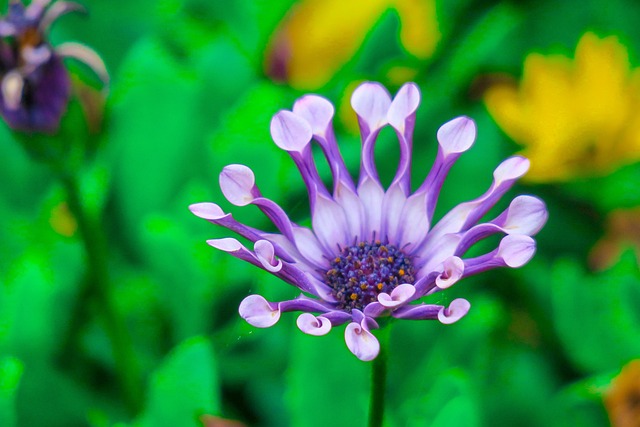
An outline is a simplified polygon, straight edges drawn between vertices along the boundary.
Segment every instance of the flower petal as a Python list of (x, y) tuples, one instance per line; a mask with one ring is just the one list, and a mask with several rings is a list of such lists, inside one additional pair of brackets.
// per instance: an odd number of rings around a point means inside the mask
[(289, 111), (281, 110), (272, 119), (270, 127), (272, 137), (277, 146), (286, 151), (302, 152), (312, 139), (312, 129), (308, 122), (301, 117)]
[(294, 104), (293, 109), (293, 113), (303, 118), (310, 125), (313, 135), (324, 136), (329, 125), (330, 125), (335, 112), (333, 105), (327, 99), (317, 95), (305, 95), (297, 100)]
[(189, 208), (192, 213), (198, 217), (208, 220), (216, 220), (224, 217), (228, 215), (217, 204), (205, 202), (203, 203), (190, 204)]
[(326, 318), (322, 316), (317, 317), (312, 314), (308, 313), (302, 313), (297, 319), (297, 325), (301, 331), (305, 333), (310, 335), (319, 336), (326, 335), (331, 329), (332, 325), (330, 321)]
[(18, 110), (22, 101), (23, 90), (24, 86), (24, 80), (21, 74), (16, 70), (10, 70), (2, 79), (1, 86), (0, 88), (3, 102), (8, 110)]
[(359, 198), (362, 200), (366, 217), (365, 235), (364, 239), (372, 239), (374, 234), (380, 234), (382, 219), (382, 205), (384, 197), (384, 190), (378, 181), (369, 177), (360, 183), (357, 190)]
[(94, 51), (88, 47), (82, 44), (74, 42), (67, 42), (59, 44), (54, 50), (59, 57), (72, 58), (88, 66), (96, 75), (104, 85), (108, 85), (110, 80), (109, 74), (105, 64), (101, 57)]
[(420, 103), (420, 91), (415, 83), (405, 83), (400, 89), (389, 106), (387, 114), (387, 122), (403, 135), (407, 127), (413, 127), (413, 123), (415, 120), (415, 113)]
[(381, 128), (387, 124), (387, 115), (391, 102), (391, 97), (385, 87), (378, 83), (374, 82), (365, 82), (356, 88), (351, 99), (351, 104), (358, 117), (362, 132), (363, 139), (376, 130)]
[(409, 301), (416, 291), (413, 285), (409, 284), (401, 284), (392, 290), (390, 295), (383, 292), (378, 295), (378, 302), (383, 306), (387, 308), (395, 308)]
[(437, 138), (440, 146), (445, 157), (450, 154), (458, 154), (467, 151), (473, 144), (476, 138), (477, 129), (473, 120), (465, 116), (461, 116), (450, 121), (441, 126), (437, 133)]
[(443, 264), (443, 272), (437, 277), (435, 282), (439, 289), (444, 289), (448, 288), (457, 282), (463, 276), (464, 270), (464, 262), (458, 256), (453, 256), (446, 259)]
[(392, 317), (401, 319), (418, 320), (430, 320), (438, 318), (438, 314), (444, 307), (440, 305), (426, 304), (420, 304), (416, 305), (406, 305), (392, 312)]
[(361, 323), (353, 322), (346, 326), (345, 331), (345, 340), (348, 348), (357, 358), (363, 361), (370, 361), (376, 358), (380, 350), (380, 345), (376, 337), (372, 334), (363, 326), (367, 319), (363, 319)]
[(265, 269), (270, 272), (279, 272), (282, 268), (282, 261), (275, 258), (275, 251), (274, 247), (272, 243), (266, 240), (260, 240), (254, 243), (254, 252), (257, 258), (262, 264)]
[(463, 317), (467, 314), (470, 308), (470, 303), (466, 300), (461, 298), (457, 298), (451, 302), (448, 308), (443, 308), (439, 311), (438, 315), (438, 319), (441, 323), (446, 324), (450, 324), (454, 323)]
[(272, 326), (278, 322), (281, 313), (277, 306), (274, 308), (266, 299), (259, 295), (254, 294), (247, 297), (242, 301), (239, 307), (239, 312), (242, 318), (254, 327), (265, 328)]
[(210, 239), (206, 242), (211, 246), (217, 249), (227, 252), (234, 252), (246, 249), (237, 239), (231, 238), (223, 238), (219, 239)]
[(238, 164), (234, 164), (225, 166), (219, 176), (219, 185), (224, 195), (229, 202), (237, 206), (245, 206), (251, 203), (256, 197), (260, 197), (259, 191), (255, 185), (255, 176), (252, 170), (246, 166)]
[(506, 265), (512, 268), (517, 268), (522, 266), (528, 262), (533, 256), (536, 250), (536, 245), (535, 240), (528, 236), (524, 235), (506, 235), (501, 241), (498, 250), (497, 256), (503, 260)]
[(530, 166), (530, 162), (527, 158), (520, 156), (514, 156), (505, 160), (495, 169), (493, 174), (496, 186), (505, 181), (517, 180), (526, 174)]
[(511, 203), (506, 213), (506, 217), (504, 223), (499, 225), (509, 234), (522, 234), (532, 236), (541, 230), (548, 218), (548, 212), (544, 202), (538, 198), (531, 196), (523, 195), (515, 198)]
[(344, 211), (341, 206), (330, 197), (322, 195), (318, 195), (312, 215), (313, 231), (329, 255), (333, 255), (337, 251), (339, 246), (349, 242), (353, 236), (349, 233), (347, 222)]

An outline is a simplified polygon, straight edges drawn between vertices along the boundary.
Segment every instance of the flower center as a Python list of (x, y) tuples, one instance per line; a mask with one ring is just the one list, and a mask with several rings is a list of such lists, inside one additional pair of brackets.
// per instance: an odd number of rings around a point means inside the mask
[(371, 302), (377, 301), (378, 294), (382, 292), (389, 293), (397, 286), (404, 283), (414, 284), (414, 273), (412, 264), (409, 258), (396, 246), (375, 241), (374, 243), (362, 242), (346, 248), (331, 261), (331, 268), (325, 273), (325, 281), (332, 289), (332, 293), (339, 303), (338, 308), (350, 311), (354, 309), (362, 309)]

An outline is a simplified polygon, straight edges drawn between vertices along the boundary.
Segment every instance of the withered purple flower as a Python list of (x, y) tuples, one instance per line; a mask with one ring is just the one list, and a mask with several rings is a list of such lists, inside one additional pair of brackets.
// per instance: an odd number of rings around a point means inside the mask
[[(529, 160), (519, 156), (510, 157), (495, 169), (493, 183), (483, 196), (456, 206), (433, 226), (432, 221), (437, 199), (447, 173), (461, 154), (472, 146), (476, 137), (476, 125), (468, 117), (458, 117), (443, 125), (437, 132), (439, 147), (435, 162), (422, 185), (412, 194), (410, 179), (413, 130), (420, 96), (417, 86), (411, 83), (404, 85), (393, 99), (381, 84), (368, 82), (358, 86), (350, 101), (358, 117), (362, 140), (361, 168), (358, 183), (352, 179), (337, 146), (332, 125), (334, 109), (330, 102), (320, 96), (308, 95), (296, 100), (292, 111), (279, 111), (271, 121), (271, 135), (278, 146), (288, 152), (299, 169), (308, 191), (312, 218), (312, 229), (293, 223), (279, 205), (262, 195), (256, 184), (253, 172), (244, 165), (226, 165), (220, 176), (220, 186), (227, 199), (236, 206), (255, 205), (273, 222), (280, 233), (268, 233), (239, 223), (214, 203), (193, 204), (190, 208), (195, 215), (227, 228), (253, 243), (253, 251), (234, 238), (208, 240), (210, 245), (266, 270), (305, 293), (290, 301), (270, 302), (258, 294), (249, 296), (240, 303), (240, 315), (255, 327), (269, 327), (276, 323), (283, 312), (302, 311), (297, 326), (308, 335), (324, 335), (334, 327), (346, 323), (345, 338), (348, 349), (361, 360), (372, 360), (379, 354), (379, 343), (371, 331), (380, 327), (376, 320), (385, 315), (400, 319), (436, 319), (445, 324), (456, 322), (468, 312), (470, 305), (464, 298), (455, 299), (447, 306), (416, 302), (422, 298), (449, 287), (461, 279), (497, 267), (519, 267), (528, 262), (535, 252), (535, 242), (532, 238), (547, 221), (547, 209), (540, 199), (530, 196), (517, 196), (507, 209), (489, 222), (477, 223), (529, 168)], [(388, 124), (396, 131), (400, 146), (400, 159), (396, 175), (387, 190), (381, 185), (374, 160), (374, 147), (380, 130)], [(329, 164), (333, 178), (333, 192), (326, 188), (319, 176), (312, 154), (312, 140), (319, 144)], [(482, 239), (498, 233), (504, 235), (497, 248), (481, 256), (463, 258), (468, 249)]]
[(70, 94), (70, 79), (63, 62), (63, 58), (73, 58), (86, 64), (106, 83), (109, 78), (103, 62), (97, 54), (82, 44), (71, 42), (64, 43), (54, 48), (47, 39), (49, 28), (61, 15), (74, 11), (83, 11), (82, 7), (76, 3), (61, 1), (51, 4), (51, 0), (33, 0), (27, 7), (19, 0), (10, 0), (7, 16), (0, 18), (0, 113), (11, 128), (21, 131), (32, 132), (55, 132), (66, 109)]

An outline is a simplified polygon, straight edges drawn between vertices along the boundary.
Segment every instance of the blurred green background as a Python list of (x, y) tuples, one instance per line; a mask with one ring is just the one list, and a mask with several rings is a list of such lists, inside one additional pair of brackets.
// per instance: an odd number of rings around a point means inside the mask
[[(365, 80), (381, 81), (393, 93), (406, 81), (416, 81), (422, 92), (414, 146), (414, 185), (423, 181), (437, 150), (435, 134), (440, 124), (461, 114), (477, 121), (479, 137), (473, 149), (459, 160), (444, 186), (436, 218), (458, 203), (478, 196), (491, 184), (491, 173), (501, 160), (523, 149), (535, 165), (548, 164), (508, 194), (536, 194), (548, 203), (549, 222), (538, 236), (538, 254), (520, 270), (498, 270), (465, 280), (431, 301), (466, 297), (473, 305), (468, 316), (451, 327), (434, 322), (399, 322), (392, 328), (386, 426), (610, 426), (640, 426), (640, 366), (629, 362), (640, 358), (640, 163), (640, 33), (640, 3), (633, 0), (537, 1), (444, 0), (294, 1), (288, 0), (85, 0), (89, 15), (67, 15), (53, 26), (52, 44), (75, 39), (95, 49), (105, 61), (112, 77), (100, 130), (87, 136), (72, 99), (65, 132), (80, 133), (91, 153), (77, 170), (80, 201), (99, 233), (103, 290), (95, 289), (93, 268), (63, 183), (45, 162), (33, 160), (24, 148), (32, 138), (16, 134), (0, 122), (0, 405), (0, 426), (365, 426), (367, 418), (370, 367), (347, 351), (341, 329), (322, 337), (305, 336), (295, 326), (295, 315), (284, 315), (279, 325), (263, 330), (251, 327), (236, 314), (240, 300), (254, 291), (277, 301), (297, 294), (266, 273), (206, 246), (205, 240), (230, 234), (195, 217), (186, 209), (191, 202), (214, 201), (254, 228), (269, 227), (258, 210), (233, 208), (220, 193), (216, 176), (226, 164), (241, 163), (253, 168), (262, 193), (281, 204), (296, 222), (309, 219), (305, 188), (291, 159), (270, 140), (269, 125), (272, 115), (306, 92), (321, 93), (337, 105), (336, 128), (341, 149), (354, 175), (359, 165), (359, 140), (348, 97), (358, 83)], [(383, 182), (390, 183), (399, 157), (392, 131), (383, 131), (376, 153)], [(84, 67), (69, 63), (69, 70), (88, 86), (100, 87)], [(74, 143), (65, 133), (58, 141)]]

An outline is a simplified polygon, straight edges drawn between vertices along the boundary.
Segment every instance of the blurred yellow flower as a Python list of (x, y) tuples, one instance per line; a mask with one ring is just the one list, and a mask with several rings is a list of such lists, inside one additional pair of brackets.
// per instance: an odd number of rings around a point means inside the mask
[(611, 386), (608, 392), (605, 396), (604, 402), (611, 422), (612, 427), (640, 427), (640, 360), (634, 360), (625, 365), (620, 374), (612, 381)]
[(309, 90), (322, 87), (353, 57), (364, 42), (370, 31), (387, 10), (393, 9), (397, 12), (401, 25), (399, 39), (406, 51), (417, 58), (424, 59), (431, 56), (440, 38), (434, 0), (304, 0), (294, 6), (273, 36), (265, 64), (268, 74), (275, 78), (287, 81), (293, 88)]
[(640, 160), (640, 69), (631, 69), (626, 48), (613, 36), (601, 39), (592, 33), (586, 33), (580, 40), (577, 46), (574, 59), (559, 55), (544, 56), (536, 53), (530, 54), (525, 60), (522, 81), (518, 84), (502, 81), (491, 86), (484, 94), (484, 101), (489, 112), (505, 133), (518, 143), (526, 146), (522, 154), (531, 160), (531, 168), (527, 176), (530, 181), (545, 182), (569, 180), (573, 178), (609, 173), (618, 166)]

